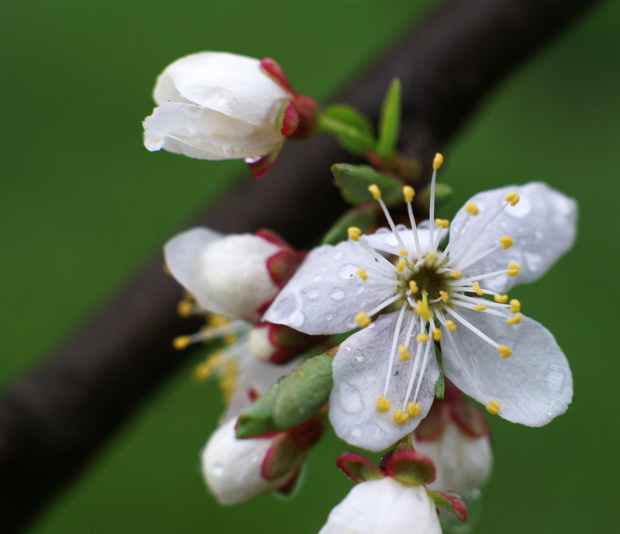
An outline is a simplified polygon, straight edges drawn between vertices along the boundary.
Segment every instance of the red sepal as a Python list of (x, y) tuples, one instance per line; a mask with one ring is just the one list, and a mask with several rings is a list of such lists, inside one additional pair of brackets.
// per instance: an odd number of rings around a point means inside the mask
[(380, 469), (375, 466), (368, 460), (364, 457), (356, 453), (350, 452), (345, 452), (339, 456), (336, 462), (336, 466), (349, 478), (355, 483), (363, 482), (369, 480), (384, 478), (384, 475)]
[(296, 94), (292, 103), (298, 116), (298, 125), (294, 131), (288, 135), (293, 139), (301, 139), (309, 136), (315, 129), (318, 118), (319, 107), (315, 100), (308, 96), (300, 94)]
[(300, 117), (295, 106), (291, 101), (286, 108), (282, 117), (282, 122), (280, 132), (283, 137), (287, 137), (294, 133), (297, 129), (300, 123)]
[(261, 476), (267, 480), (273, 480), (284, 476), (299, 469), (304, 457), (304, 452), (298, 449), (286, 433), (280, 433), (274, 440), (264, 457), (261, 466)]
[(277, 252), (267, 259), (266, 266), (272, 281), (277, 286), (282, 288), (287, 281), (289, 280), (301, 263), (302, 259), (293, 249), (285, 249)]
[(462, 498), (456, 493), (447, 491), (445, 492), (437, 492), (427, 488), (426, 491), (429, 496), (433, 501), (436, 507), (441, 508), (454, 514), (458, 521), (463, 522), (467, 520), (467, 508)]
[(431, 442), (437, 440), (442, 434), (448, 421), (449, 417), (444, 400), (435, 400), (433, 403), (429, 412), (414, 431), (415, 438), (419, 441)]
[(405, 485), (414, 485), (429, 484), (435, 480), (435, 467), (432, 461), (427, 457), (413, 450), (401, 450), (387, 456), (388, 460), (384, 463), (383, 459), (381, 467), (386, 474), (394, 478)]
[(264, 58), (260, 60), (259, 66), (261, 70), (283, 89), (289, 93), (294, 94), (290, 84), (281, 66), (272, 58)]
[(261, 178), (272, 168), (281, 150), (281, 146), (275, 150), (257, 158), (249, 158), (245, 160), (245, 162), (254, 178)]

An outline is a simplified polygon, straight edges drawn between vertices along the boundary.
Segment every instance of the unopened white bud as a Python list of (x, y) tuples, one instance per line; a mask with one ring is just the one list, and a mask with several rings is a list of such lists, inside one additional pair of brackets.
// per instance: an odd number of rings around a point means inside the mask
[(206, 228), (194, 228), (171, 239), (165, 246), (166, 262), (172, 275), (191, 293), (205, 310), (235, 318), (254, 319), (261, 307), (274, 298), (278, 291), (278, 287), (272, 279), (267, 267), (267, 260), (282, 249), (281, 247), (253, 234), (245, 234), (224, 236)]
[(211, 436), (201, 455), (202, 470), (205, 481), (211, 492), (221, 504), (237, 504), (248, 500), (256, 495), (276, 489), (284, 485), (289, 481), (291, 474), (272, 480), (265, 479), (261, 474), (262, 463), (265, 457), (273, 443), (273, 439), (266, 438), (236, 439), (235, 434), (236, 419), (231, 419), (218, 428)]
[(234, 54), (215, 52), (203, 52), (181, 58), (168, 66), (158, 78), (153, 96), (158, 106), (144, 122), (144, 144), (148, 150), (154, 151), (162, 149), (194, 158), (212, 160), (247, 158), (256, 158), (279, 150), (284, 140), (282, 133), (282, 115), (294, 96), (261, 70), (259, 60)]
[(253, 327), (250, 331), (248, 341), (249, 345), (249, 349), (253, 356), (261, 361), (268, 362), (273, 354), (279, 349), (273, 345), (270, 339), (269, 332), (269, 328), (263, 327)]
[(333, 509), (319, 534), (400, 534), (404, 533), (417, 534), (441, 534), (441, 528), (435, 507), (425, 490), (424, 486), (407, 486), (391, 478), (387, 477), (382, 479), (363, 482), (354, 486), (345, 499)]
[(492, 466), (492, 453), (488, 434), (477, 438), (472, 438), (462, 433), (450, 419), (440, 437), (432, 441), (420, 441), (413, 435), (413, 447), (419, 452), (431, 458), (436, 468), (436, 478), (428, 487), (438, 491), (455, 491), (465, 498), (474, 490), (481, 488), (487, 480), (491, 472)]

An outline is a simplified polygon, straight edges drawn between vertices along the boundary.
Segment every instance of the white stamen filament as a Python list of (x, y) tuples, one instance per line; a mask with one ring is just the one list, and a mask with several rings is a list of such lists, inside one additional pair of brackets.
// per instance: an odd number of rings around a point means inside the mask
[[(405, 410), (408, 400), (411, 394), (417, 373), (420, 361), (420, 355), (423, 347), (423, 343), (417, 343), (416, 349), (416, 353), (414, 361), (409, 380), (408, 388), (405, 397), (403, 401), (403, 411)], [(425, 322), (420, 317), (420, 331), (424, 333)]]
[(380, 197), (377, 200), (384, 213), (384, 214), (391, 229), (401, 249), (406, 251), (407, 250), (402, 239), (398, 230), (397, 230), (392, 218), (384, 202)]
[(495, 348), (499, 348), (499, 344), (494, 341), (488, 336), (482, 332), (461, 316), (450, 308), (445, 308), (446, 312), (453, 316), (457, 321), (470, 330), (479, 337)]
[(408, 213), (416, 249), (416, 257), (419, 258), (422, 256), (416, 224), (412, 209), (412, 203), (408, 201), (407, 205)]
[(370, 317), (374, 316), (377, 313), (397, 300), (401, 298), (401, 295), (397, 293), (396, 295), (395, 295), (383, 302), (373, 309), (371, 311), (367, 312), (367, 316)]
[(406, 304), (403, 304), (399, 313), (395, 329), (391, 347), (390, 351), (390, 355), (387, 373), (386, 381), (384, 389), (383, 397), (387, 397), (387, 393), (391, 376), (394, 361), (396, 354), (398, 344), (398, 340), (400, 336), (400, 331), (406, 307)]

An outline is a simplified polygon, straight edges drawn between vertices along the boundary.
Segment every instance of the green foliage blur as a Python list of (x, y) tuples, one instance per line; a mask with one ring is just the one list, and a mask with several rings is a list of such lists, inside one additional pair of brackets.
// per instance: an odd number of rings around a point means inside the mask
[[(186, 226), (192, 214), (207, 202), (215, 202), (244, 167), (238, 162), (207, 163), (165, 153), (150, 154), (142, 145), (141, 121), (152, 111), (151, 91), (158, 73), (177, 57), (203, 50), (223, 50), (259, 57), (272, 56), (281, 63), (296, 89), (324, 101), (418, 19), (433, 2), (401, 0), (229, 0), (223, 3), (188, 0), (158, 4), (143, 1), (10, 0), (0, 3), (0, 199), (0, 303), (3, 346), (0, 382), (16, 379), (75, 327), (172, 235)], [(505, 82), (446, 150), (446, 164), (439, 177), (456, 191), (441, 215), (451, 217), (462, 202), (480, 190), (541, 179), (579, 200), (580, 214), (578, 245), (540, 282), (515, 290), (526, 314), (548, 326), (566, 352), (573, 369), (576, 396), (568, 412), (543, 429), (531, 429), (492, 418), (496, 464), (492, 480), (484, 490), (480, 534), (613, 532), (618, 523), (614, 515), (620, 436), (615, 379), (620, 372), (616, 324), (618, 238), (617, 207), (620, 185), (620, 2), (607, 2)], [(276, 532), (317, 533), (331, 508), (344, 497), (351, 484), (333, 465), (337, 454), (348, 448), (330, 434), (310, 455), (302, 488), (290, 503), (264, 495), (245, 505), (222, 509), (205, 490), (199, 472), (198, 455), (223, 407), (215, 384), (195, 384), (188, 366), (161, 389), (66, 492), (58, 498), (32, 528), (34, 534), (213, 532), (224, 534)]]

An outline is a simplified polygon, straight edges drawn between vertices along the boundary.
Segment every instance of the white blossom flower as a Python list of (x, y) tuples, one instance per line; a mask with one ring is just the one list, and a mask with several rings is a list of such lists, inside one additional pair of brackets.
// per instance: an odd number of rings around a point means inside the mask
[(417, 534), (441, 534), (441, 529), (436, 509), (423, 486), (407, 486), (389, 477), (362, 482), (353, 487), (345, 499), (331, 511), (325, 524), (318, 534), (401, 534), (406, 533)]
[(274, 437), (243, 439), (237, 439), (235, 435), (236, 419), (230, 419), (217, 429), (210, 438), (201, 455), (202, 470), (205, 481), (213, 495), (223, 504), (237, 504), (248, 500), (256, 495), (276, 489), (286, 485), (298, 472), (288, 472), (281, 476), (273, 479), (267, 479), (263, 474), (263, 463), (274, 443)]
[[(328, 334), (346, 332), (357, 326), (364, 327), (341, 344), (333, 363), (334, 386), (330, 398), (330, 419), (337, 434), (348, 443), (372, 451), (381, 451), (411, 431), (428, 412), (435, 395), (435, 384), (440, 374), (435, 347), (440, 348), (445, 376), (464, 392), (486, 406), (489, 412), (529, 426), (541, 426), (565, 411), (572, 397), (572, 379), (568, 363), (552, 335), (542, 325), (520, 313), (521, 303), (505, 294), (517, 281), (530, 282), (543, 275), (572, 244), (575, 232), (576, 202), (541, 183), (507, 187), (477, 194), (458, 212), (451, 226), (447, 220), (434, 219), (434, 183), (442, 158), (438, 155), (434, 164), (430, 208), (431, 222), (416, 226), (412, 210), (413, 188), (403, 187), (411, 228), (394, 224), (376, 186), (369, 189), (382, 207), (392, 229), (361, 237), (358, 229), (349, 229), (350, 240), (334, 246), (324, 245), (312, 251), (290, 282), (282, 290), (263, 318), (267, 321), (284, 324), (310, 334)], [(449, 226), (449, 243), (443, 251), (438, 247)], [(373, 323), (370, 318), (381, 313)]]
[(280, 83), (261, 69), (261, 62), (256, 59), (228, 53), (214, 52), (201, 52), (181, 58), (168, 66), (158, 78), (153, 95), (158, 106), (144, 122), (144, 144), (150, 152), (162, 149), (200, 159), (215, 160), (245, 158), (254, 159), (279, 152), (285, 137), (294, 131), (298, 122), (297, 113), (291, 104), (295, 96), (287, 85)]

